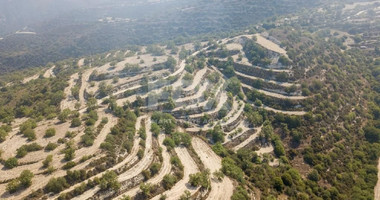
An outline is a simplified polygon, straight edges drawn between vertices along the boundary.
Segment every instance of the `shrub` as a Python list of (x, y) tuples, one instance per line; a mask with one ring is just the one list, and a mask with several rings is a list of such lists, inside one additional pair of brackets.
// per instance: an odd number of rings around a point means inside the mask
[(20, 185), (25, 188), (29, 187), (30, 186), (32, 182), (32, 177), (33, 179), (34, 175), (30, 170), (24, 170), (19, 177)]
[(54, 143), (49, 142), (47, 146), (45, 148), (46, 151), (51, 151), (58, 147), (58, 145)]
[(242, 187), (240, 186), (238, 186), (235, 190), (231, 198), (231, 200), (249, 200), (250, 198), (247, 191)]
[(45, 136), (46, 138), (55, 136), (56, 132), (57, 131), (53, 128), (50, 128), (46, 130), (44, 138)]
[(81, 120), (77, 117), (75, 118), (73, 118), (71, 122), (71, 127), (79, 127), (81, 124)]
[(66, 188), (70, 186), (67, 182), (65, 178), (61, 177), (57, 178), (51, 178), (48, 183), (45, 187), (45, 190), (48, 192), (58, 193), (62, 191)]
[(26, 129), (24, 132), (23, 130), (23, 135), (28, 138), (28, 140), (32, 141), (36, 139), (35, 131), (33, 129), (30, 128)]
[(195, 174), (190, 174), (190, 178), (189, 182), (191, 185), (196, 187), (201, 186), (201, 188), (206, 189), (208, 189), (210, 186), (209, 176), (210, 172), (208, 171), (202, 171), (204, 172), (199, 172)]
[(62, 168), (65, 170), (67, 170), (72, 168), (77, 165), (76, 164), (74, 161), (70, 161), (66, 163)]
[(67, 161), (69, 161), (73, 159), (75, 155), (75, 150), (72, 148), (71, 147), (67, 148), (64, 152), (65, 154), (64, 159)]
[(52, 162), (53, 158), (53, 156), (52, 155), (48, 155), (44, 161), (43, 162), (43, 167), (45, 168), (49, 167), (51, 162)]
[(163, 187), (167, 190), (171, 189), (177, 181), (177, 179), (174, 175), (168, 174), (164, 176), (163, 179), (162, 184), (163, 182)]
[(11, 169), (18, 166), (18, 159), (13, 157), (8, 159), (7, 159), (4, 164), (6, 168)]
[(113, 171), (107, 171), (102, 177), (100, 180), (100, 186), (101, 190), (105, 190), (109, 189), (118, 190), (120, 188), (120, 184), (117, 180), (117, 174)]

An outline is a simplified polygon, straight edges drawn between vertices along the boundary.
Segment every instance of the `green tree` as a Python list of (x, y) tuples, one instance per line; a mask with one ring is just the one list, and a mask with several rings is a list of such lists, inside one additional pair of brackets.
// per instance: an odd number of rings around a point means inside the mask
[(100, 180), (100, 187), (102, 190), (113, 189), (115, 191), (119, 189), (121, 185), (120, 184), (117, 179), (117, 174), (113, 171), (107, 171), (102, 177)]
[(163, 187), (167, 190), (171, 189), (175, 184), (177, 182), (177, 178), (174, 175), (168, 174), (164, 176), (163, 179), (162, 184), (163, 182)]
[(237, 95), (241, 90), (241, 84), (240, 80), (236, 77), (234, 77), (230, 78), (227, 82), (226, 91), (230, 92), (234, 95)]
[(51, 178), (45, 187), (45, 190), (48, 192), (52, 192), (57, 194), (58, 193), (62, 191), (66, 188), (70, 186), (67, 182), (65, 178), (61, 177), (57, 177), (59, 178)]
[(62, 124), (63, 123), (66, 122), (68, 118), (71, 113), (70, 109), (64, 109), (58, 116), (58, 118)]
[(16, 178), (16, 179), (11, 180), (6, 186), (6, 190), (10, 193), (12, 194), (13, 193), (17, 191), (20, 187), (20, 183), (19, 179)]
[(248, 193), (243, 187), (239, 186), (234, 190), (233, 196), (232, 194), (231, 200), (249, 200), (252, 198), (250, 198)]
[(76, 117), (72, 119), (71, 123), (71, 127), (79, 127), (81, 124), (81, 120), (77, 117)]
[(153, 185), (149, 183), (143, 184), (145, 183), (141, 183), (140, 186), (140, 190), (141, 190), (143, 195), (145, 196), (143, 197), (149, 198), (151, 195), (151, 190), (153, 189)]

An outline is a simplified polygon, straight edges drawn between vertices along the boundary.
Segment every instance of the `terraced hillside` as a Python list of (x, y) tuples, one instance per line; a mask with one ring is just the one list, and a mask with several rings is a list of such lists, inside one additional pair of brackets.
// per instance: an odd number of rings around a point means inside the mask
[[(23, 199), (226, 199), (238, 199), (242, 196), (253, 199), (263, 193), (273, 193), (254, 183), (258, 178), (248, 175), (258, 170), (253, 163), (279, 169), (286, 164), (301, 165), (300, 170), (303, 176), (309, 173), (305, 163), (300, 161), (300, 154), (292, 150), (291, 145), (299, 145), (304, 136), (295, 130), (309, 119), (324, 123), (322, 115), (314, 110), (321, 105), (322, 82), (328, 85), (331, 78), (311, 71), (307, 76), (302, 75), (305, 69), (296, 64), (296, 58), (270, 34), (264, 32), (260, 34), (240, 35), (220, 40), (176, 46), (171, 45), (163, 46), (132, 47), (123, 51), (116, 51), (101, 55), (74, 60), (66, 60), (49, 67), (45, 71), (3, 88), (6, 93), (8, 88), (21, 86), (33, 88), (35, 84), (46, 84), (44, 91), (49, 98), (41, 104), (36, 103), (44, 96), (37, 96), (28, 101), (31, 108), (25, 106), (16, 109), (17, 120), (10, 119), (8, 125), (4, 124), (1, 129), (7, 130), (0, 144), (2, 160), (0, 174), (0, 198)], [(60, 80), (58, 89), (50, 91), (49, 80), (54, 86), (56, 80)], [(338, 123), (341, 117), (352, 117), (352, 111), (345, 116), (333, 116)], [(281, 137), (285, 138), (292, 133), (293, 140), (288, 143), (286, 138), (284, 144)], [(238, 167), (237, 159), (250, 159)], [(285, 154), (293, 155), (296, 160), (288, 161)], [(30, 109), (39, 110), (37, 115), (30, 114)], [(324, 124), (326, 133), (330, 129), (330, 124)]]

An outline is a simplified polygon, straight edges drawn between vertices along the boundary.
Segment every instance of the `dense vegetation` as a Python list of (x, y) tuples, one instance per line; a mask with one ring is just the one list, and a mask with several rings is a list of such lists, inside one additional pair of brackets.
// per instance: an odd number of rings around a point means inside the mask
[[(63, 91), (67, 85), (68, 77), (76, 72), (82, 73), (87, 67), (77, 68), (74, 60), (67, 60), (57, 64), (55, 71), (56, 78), (38, 78), (27, 83), (17, 82), (0, 90), (0, 143), (5, 141), (12, 130), (11, 125), (15, 118), (29, 118), (20, 124), (19, 134), (28, 142), (16, 149), (15, 155), (1, 161), (7, 171), (26, 164), (21, 160), (33, 152), (43, 150), (50, 153), (60, 146), (63, 166), (59, 168), (67, 171), (64, 176), (51, 178), (44, 188), (34, 192), (35, 198), (42, 197), (50, 193), (57, 194), (75, 184), (81, 183), (71, 191), (60, 195), (59, 199), (69, 199), (97, 186), (102, 194), (121, 190), (122, 183), (117, 182), (118, 175), (126, 171), (129, 166), (107, 171), (111, 167), (122, 161), (132, 150), (137, 135), (140, 140), (136, 156), (141, 161), (145, 155), (147, 132), (143, 118), (140, 130), (135, 130), (137, 118), (148, 109), (152, 123), (150, 129), (154, 137), (152, 146), (154, 153), (152, 164), (138, 175), (145, 181), (158, 174), (162, 166), (162, 149), (157, 148), (157, 138), (160, 133), (166, 134), (163, 142), (171, 157), (172, 173), (166, 174), (158, 184), (133, 182), (141, 191), (136, 197), (142, 199), (151, 197), (173, 187), (183, 176), (184, 167), (174, 151), (175, 147), (185, 147), (192, 155), (200, 170), (189, 176), (189, 184), (204, 190), (210, 189), (210, 173), (193, 153), (191, 138), (195, 136), (208, 141), (215, 153), (221, 157), (222, 168), (212, 175), (221, 181), (225, 175), (234, 180), (235, 189), (232, 199), (252, 199), (253, 194), (265, 200), (286, 198), (291, 199), (326, 199), (330, 200), (361, 199), (373, 199), (374, 187), (377, 181), (378, 170), (376, 166), (380, 153), (380, 48), (354, 48), (364, 40), (360, 35), (352, 36), (357, 42), (350, 47), (345, 44), (345, 38), (325, 27), (322, 31), (319, 22), (308, 26), (302, 19), (278, 26), (280, 20), (273, 18), (254, 31), (266, 29), (270, 35), (280, 39), (289, 57), (280, 57), (279, 62), (292, 66), (293, 73), (278, 72), (261, 68), (269, 64), (268, 51), (253, 40), (246, 40), (242, 49), (249, 62), (259, 67), (236, 63), (232, 57), (236, 53), (224, 49), (187, 58), (182, 86), (189, 86), (196, 78), (194, 74), (196, 70), (215, 66), (222, 74), (215, 72), (206, 74), (205, 79), (214, 84), (219, 83), (222, 78), (226, 81), (222, 86), (227, 100), (216, 113), (201, 115), (199, 124), (201, 128), (212, 127), (206, 131), (201, 130), (193, 135), (184, 131), (178, 131), (177, 127), (188, 128), (191, 124), (178, 119), (171, 111), (176, 108), (174, 93), (184, 91), (174, 91), (170, 86), (178, 77), (169, 77), (167, 82), (160, 80), (150, 86), (148, 76), (141, 80), (142, 89), (123, 92), (121, 96), (128, 97), (137, 92), (145, 93), (151, 88), (165, 87), (161, 94), (151, 93), (144, 99), (138, 95), (135, 101), (118, 106), (117, 101), (119, 97), (111, 96), (98, 104), (96, 100), (112, 94), (114, 88), (106, 82), (110, 75), (95, 72), (90, 75), (90, 80), (102, 81), (96, 94), (88, 94), (86, 109), (80, 111), (60, 110), (60, 103), (65, 97)], [(242, 117), (248, 122), (250, 130), (262, 130), (256, 133), (237, 129), (234, 134), (241, 133), (243, 139), (253, 134), (257, 134), (257, 138), (238, 150), (231, 150), (227, 138), (232, 143), (237, 140), (226, 137), (226, 127), (209, 121), (222, 120), (227, 116), (236, 99), (240, 107), (244, 108)], [(43, 146), (36, 143), (39, 124), (45, 119), (56, 120), (57, 125), (67, 123), (72, 128), (83, 127), (83, 134), (79, 138), (77, 147), (73, 141), (77, 133), (68, 131), (63, 138)], [(97, 155), (87, 155), (77, 160), (76, 149), (92, 147), (100, 132), (109, 121), (107, 117), (100, 118), (99, 109), (104, 109), (104, 113), (118, 117), (117, 122), (98, 145), (104, 155), (93, 160), (82, 170), (71, 170), (76, 166)], [(34, 175), (26, 169), (16, 178), (6, 181), (6, 191), (13, 193), (29, 187)], [(269, 90), (283, 90), (286, 94), (297, 93), (308, 99), (296, 100), (284, 99), (267, 95), (254, 89), (241, 88), (243, 83), (258, 89)], [(153, 65), (153, 71), (168, 69), (173, 72), (178, 63), (173, 57), (169, 57), (165, 62)], [(43, 174), (50, 174), (56, 170), (52, 164), (55, 157), (49, 154), (42, 161)], [(110, 68), (114, 68), (121, 57), (107, 59), (104, 55), (91, 58), (93, 63), (101, 65), (110, 61)], [(169, 42), (167, 49), (185, 59), (191, 52), (177, 48), (174, 44), (183, 42), (183, 40)], [(213, 97), (206, 102), (214, 109), (219, 100), (209, 87), (202, 93), (203, 97)], [(124, 75), (139, 73), (144, 69), (138, 64), (133, 65), (125, 64), (123, 71)], [(153, 55), (162, 56), (165, 49), (152, 44), (146, 50)], [(59, 131), (49, 126), (42, 134), (45, 140), (54, 137)], [(306, 111), (300, 115), (290, 115), (265, 109), (266, 106), (283, 111)], [(254, 81), (242, 78), (237, 72), (261, 78)], [(150, 101), (163, 104), (157, 105), (157, 111), (151, 112), (145, 105), (152, 105)], [(273, 147), (273, 152), (261, 154), (257, 152), (264, 147)], [(219, 48), (219, 43), (210, 40), (210, 50)], [(77, 100), (80, 86), (76, 86), (71, 92)], [(292, 86), (279, 86), (278, 82), (291, 82)], [(357, 27), (352, 27), (351, 32), (359, 33)], [(113, 76), (112, 83), (118, 83), (118, 79)], [(192, 194), (185, 192), (183, 200)], [(240, 2), (230, 3), (239, 8)], [(205, 30), (191, 30), (194, 34)], [(87, 180), (102, 172), (101, 176)], [(215, 57), (226, 58), (222, 62)], [(205, 29), (215, 27), (204, 25)], [(334, 27), (341, 26), (337, 22)], [(148, 43), (155, 41), (147, 39)]]
[[(3, 39), (0, 43), (0, 72), (11, 71), (28, 67), (44, 65), (52, 61), (56, 61), (72, 57), (100, 53), (134, 44), (143, 45), (175, 39), (175, 43), (182, 43), (189, 40), (194, 36), (207, 34), (211, 36), (223, 32), (227, 35), (235, 29), (241, 30), (264, 19), (276, 15), (287, 14), (305, 8), (309, 8), (318, 5), (323, 1), (294, 1), (290, 0), (272, 1), (261, 0), (257, 1), (227, 1), (222, 3), (210, 1), (199, 0), (195, 1), (170, 1), (157, 4), (142, 1), (140, 4), (123, 7), (123, 12), (119, 11), (120, 4), (116, 7), (100, 4), (101, 9), (89, 8), (81, 10), (76, 10), (62, 16), (66, 20), (47, 20), (43, 23), (31, 24), (37, 35), (12, 34)], [(104, 17), (102, 10), (107, 10), (111, 17), (129, 18), (134, 20), (129, 22), (113, 23), (97, 22), (98, 19)], [(145, 15), (137, 15), (135, 10), (144, 10)], [(110, 2), (111, 5), (116, 2)]]

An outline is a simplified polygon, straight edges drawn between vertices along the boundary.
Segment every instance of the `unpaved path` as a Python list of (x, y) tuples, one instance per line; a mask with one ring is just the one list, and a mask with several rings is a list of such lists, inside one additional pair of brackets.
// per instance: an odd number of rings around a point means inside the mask
[(244, 103), (242, 102), (241, 101), (242, 105), (241, 104), (239, 109), (239, 102), (235, 99), (233, 102), (233, 106), (231, 110), (227, 115), (226, 118), (228, 119), (227, 121), (222, 123), (222, 126), (225, 126), (233, 122), (238, 119), (243, 112), (244, 110)]
[[(121, 162), (113, 166), (112, 168), (108, 169), (108, 171), (113, 170), (115, 170), (127, 164), (133, 160), (136, 156), (139, 149), (140, 136), (135, 135), (134, 144), (132, 148), (131, 153)], [(84, 194), (78, 196), (79, 199), (86, 199), (85, 197), (86, 195), (89, 196), (88, 198), (94, 195), (98, 190), (99, 192), (99, 188), (95, 188), (85, 192)], [(141, 120), (147, 117), (145, 116), (141, 116), (137, 118), (135, 127), (136, 133), (137, 133), (141, 126)], [(65, 190), (60, 193), (66, 193), (72, 190), (76, 187), (80, 185), (81, 185), (82, 182), (71, 186)], [(106, 171), (101, 173), (100, 173), (90, 178), (92, 180), (96, 177), (100, 178)], [(54, 199), (54, 196), (51, 198), (49, 199)]]
[[(148, 168), (153, 159), (152, 141), (152, 134), (150, 131), (150, 125), (151, 123), (150, 118), (149, 116), (146, 120), (146, 128), (147, 134), (145, 151), (144, 152), (144, 156), (138, 163), (128, 170), (118, 176), (118, 181), (121, 182), (130, 179), (139, 174), (144, 170)], [(100, 186), (97, 186), (93, 188), (80, 195), (73, 199), (81, 200), (82, 199), (87, 199), (93, 196), (100, 190)]]
[(302, 116), (306, 114), (308, 112), (302, 111), (287, 111), (279, 110), (263, 105), (263, 107), (265, 110), (272, 111), (276, 113), (282, 113), (287, 115), (291, 115)]
[[(247, 131), (251, 129), (250, 127), (249, 129), (249, 123), (247, 121), (243, 120), (242, 120), (237, 127), (233, 130), (227, 133), (226, 134), (227, 137), (226, 138), (224, 143), (222, 144), (225, 144), (229, 142), (243, 134)], [(235, 133), (235, 131), (239, 129), (240, 127), (242, 131), (231, 137), (229, 136)]]
[(135, 165), (127, 171), (119, 175), (118, 179), (120, 182), (128, 180), (139, 174), (144, 170), (147, 169), (152, 162), (153, 160), (153, 153), (154, 153), (152, 149), (152, 134), (150, 130), (151, 128), (151, 120), (149, 116), (145, 121), (146, 132), (147, 136), (146, 139), (146, 144), (143, 158)]
[[(205, 166), (206, 168), (210, 169), (211, 174), (218, 170), (222, 168), (221, 162), (221, 158), (215, 154), (213, 150), (202, 140), (196, 137), (193, 137), (192, 142), (193, 147), (198, 155)], [(232, 182), (231, 179), (226, 176), (225, 176), (222, 181), (214, 180), (216, 179), (212, 178), (211, 183), (211, 190), (207, 198), (207, 199), (214, 200), (219, 200), (230, 199), (233, 193), (234, 187)]]
[(82, 67), (84, 64), (84, 62), (85, 58), (81, 58), (78, 62), (78, 64), (77, 62), (78, 67)]
[(243, 46), (241, 44), (237, 43), (228, 43), (230, 44), (226, 44), (226, 48), (229, 50), (240, 50), (240, 52), (243, 48)]
[[(193, 194), (199, 189), (195, 187), (193, 187), (188, 183), (189, 181), (189, 175), (192, 174), (199, 172), (199, 170), (195, 162), (185, 147), (176, 147), (175, 150), (184, 167), (184, 174), (183, 179), (182, 179), (175, 184), (171, 189), (163, 193), (167, 196), (167, 200), (175, 200), (179, 199), (182, 194), (187, 190), (192, 194)], [(160, 199), (161, 195), (158, 195), (151, 199), (156, 200)]]
[(181, 98), (176, 99), (175, 103), (180, 103), (188, 101), (188, 100), (197, 99), (203, 96), (203, 93), (207, 90), (209, 83), (207, 82), (205, 83), (204, 83), (194, 95)]
[(241, 86), (249, 89), (252, 90), (257, 90), (257, 91), (266, 95), (269, 96), (276, 98), (282, 99), (297, 100), (303, 100), (308, 98), (310, 97), (304, 96), (288, 96), (272, 92), (264, 91), (266, 90), (257, 89), (251, 86), (247, 85), (243, 83), (242, 82)]
[(270, 153), (273, 152), (274, 149), (272, 145), (268, 145), (270, 146), (263, 147), (256, 151), (255, 151), (258, 155), (262, 155), (266, 153)]
[(55, 77), (55, 75), (53, 71), (55, 67), (56, 66), (52, 66), (52, 67), (45, 71), (45, 73), (43, 75), (44, 78), (48, 78)]
[(198, 114), (191, 115), (188, 117), (193, 118), (197, 118), (203, 116), (204, 114), (208, 114), (211, 115), (219, 111), (223, 106), (226, 101), (227, 101), (228, 97), (226, 93), (224, 91), (221, 96), (218, 100), (218, 104), (216, 108), (207, 112), (202, 113)]
[(378, 161), (378, 167), (377, 165), (378, 171), (378, 180), (374, 190), (375, 195), (374, 193), (374, 200), (380, 200), (380, 157)]
[(25, 84), (33, 80), (35, 80), (39, 78), (40, 74), (38, 74), (40, 73), (36, 74), (32, 76), (26, 78), (22, 80), (22, 83)]
[(285, 87), (290, 87), (294, 85), (298, 87), (300, 86), (300, 84), (296, 84), (284, 82), (279, 82), (271, 80), (269, 80), (253, 76), (249, 75), (247, 75), (243, 73), (236, 71), (235, 70), (235, 75), (236, 73), (239, 77), (240, 76), (254, 80), (260, 80), (271, 83), (279, 85)]
[(257, 43), (265, 48), (267, 48), (267, 49), (278, 53), (284, 55), (286, 55), (286, 50), (285, 50), (278, 45), (271, 41), (265, 38), (259, 34), (255, 34), (255, 35), (257, 39)]
[(204, 68), (200, 70), (194, 75), (194, 79), (191, 85), (186, 88), (184, 88), (184, 91), (190, 91), (194, 90), (196, 86), (200, 84), (201, 80), (204, 79), (205, 74), (207, 73), (208, 69), (209, 68), (205, 67)]
[(88, 69), (90, 70), (86, 70), (82, 75), (81, 86), (79, 93), (79, 101), (81, 105), (81, 108), (84, 108), (86, 105), (86, 101), (84, 95), (85, 97), (85, 92), (89, 85), (89, 78), (91, 74), (94, 70), (95, 69)]
[(71, 92), (71, 89), (75, 86), (76, 82), (76, 81), (79, 77), (79, 75), (80, 74), (76, 73), (71, 76), (69, 82), (68, 80), (69, 86), (64, 89), (64, 91), (66, 98), (61, 101), (61, 105), (60, 106), (61, 110), (63, 110), (67, 108), (71, 110), (75, 110), (75, 104), (77, 101), (73, 96)]
[(235, 152), (244, 147), (252, 141), (257, 138), (260, 133), (263, 126), (261, 126), (257, 128), (254, 129), (256, 130), (255, 133), (254, 133), (246, 139), (246, 140), (234, 147), (233, 148), (233, 149)]
[(104, 125), (103, 129), (102, 129), (97, 137), (96, 137), (93, 145), (89, 147), (84, 147), (80, 149), (75, 152), (76, 157), (75, 158), (73, 161), (79, 161), (83, 156), (87, 155), (91, 155), (101, 151), (100, 148), (101, 143), (103, 143), (107, 136), (110, 132), (111, 128), (115, 126), (117, 124), (118, 120), (118, 118), (111, 114), (105, 113), (105, 109), (98, 111), (98, 116), (100, 121), (103, 117), (107, 117), (108, 119), (108, 123)]
[[(162, 149), (163, 162), (160, 170), (158, 174), (152, 178), (147, 181), (149, 183), (154, 184), (152, 185), (157, 184), (162, 180), (165, 175), (170, 173), (172, 165), (171, 166), (170, 160), (170, 156), (167, 150), (165, 145), (163, 145), (163, 140), (165, 139), (165, 135), (164, 134), (160, 134), (158, 138), (160, 146)], [(124, 195), (132, 197), (136, 195), (140, 190), (139, 186), (136, 186), (136, 187), (130, 190), (123, 194), (118, 196), (117, 199), (119, 199)]]

